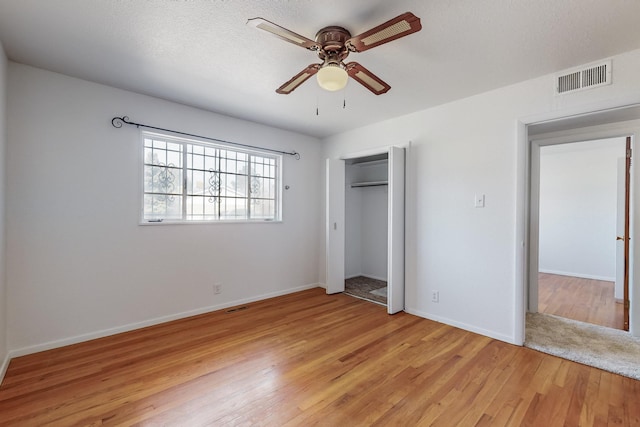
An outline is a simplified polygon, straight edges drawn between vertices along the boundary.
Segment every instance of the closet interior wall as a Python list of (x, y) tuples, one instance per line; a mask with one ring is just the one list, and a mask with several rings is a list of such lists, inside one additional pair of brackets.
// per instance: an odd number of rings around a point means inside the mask
[(388, 167), (388, 161), (384, 159), (369, 161), (365, 159), (354, 159), (346, 163), (345, 195), (346, 219), (345, 230), (346, 236), (345, 247), (345, 274), (346, 278), (361, 276), (387, 281), (388, 199), (388, 186), (380, 183), (387, 181)]

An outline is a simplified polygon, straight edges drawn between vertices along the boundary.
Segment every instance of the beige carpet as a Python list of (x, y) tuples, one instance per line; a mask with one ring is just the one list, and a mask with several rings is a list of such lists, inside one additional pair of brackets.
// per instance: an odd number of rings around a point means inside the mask
[(612, 372), (640, 380), (640, 339), (633, 337), (627, 332), (540, 313), (528, 313), (526, 320), (526, 330), (525, 347)]

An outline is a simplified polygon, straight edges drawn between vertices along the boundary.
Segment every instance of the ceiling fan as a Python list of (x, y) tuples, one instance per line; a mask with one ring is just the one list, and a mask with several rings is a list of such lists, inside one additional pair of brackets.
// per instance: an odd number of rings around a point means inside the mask
[(248, 20), (247, 24), (271, 34), (283, 40), (315, 52), (323, 63), (310, 65), (281, 86), (275, 91), (280, 94), (289, 94), (313, 75), (317, 75), (318, 84), (324, 89), (334, 91), (342, 89), (346, 85), (349, 76), (378, 96), (385, 93), (390, 89), (389, 85), (357, 62), (343, 63), (350, 52), (361, 52), (419, 31), (422, 27), (419, 18), (410, 12), (406, 12), (357, 36), (352, 37), (349, 31), (342, 27), (336, 26), (328, 26), (318, 31), (314, 41), (264, 19), (259, 17)]

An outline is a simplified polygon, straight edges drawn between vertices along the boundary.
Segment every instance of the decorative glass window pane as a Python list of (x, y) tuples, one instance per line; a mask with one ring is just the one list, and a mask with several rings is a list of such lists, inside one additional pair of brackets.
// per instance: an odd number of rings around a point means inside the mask
[(194, 221), (223, 221), (280, 220), (280, 156), (250, 151), (236, 150), (224, 146), (143, 131), (143, 221), (162, 221), (183, 222)]

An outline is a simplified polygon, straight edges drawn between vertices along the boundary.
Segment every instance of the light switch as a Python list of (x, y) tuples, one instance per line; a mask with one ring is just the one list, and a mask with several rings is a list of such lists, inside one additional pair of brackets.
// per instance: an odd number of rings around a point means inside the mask
[(476, 194), (475, 197), (475, 207), (478, 208), (484, 208), (485, 206), (485, 195), (483, 194)]

